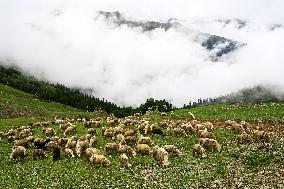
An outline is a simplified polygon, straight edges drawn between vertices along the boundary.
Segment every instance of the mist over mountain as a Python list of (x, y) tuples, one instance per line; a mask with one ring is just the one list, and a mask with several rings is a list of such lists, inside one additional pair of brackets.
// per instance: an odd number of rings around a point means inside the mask
[(0, 61), (2, 65), (15, 65), (23, 71), (40, 79), (86, 90), (99, 98), (103, 98), (120, 105), (138, 106), (148, 98), (165, 99), (177, 106), (181, 106), (191, 100), (225, 95), (243, 88), (259, 85), (272, 86), (271, 91), (282, 89), (284, 85), (282, 44), (284, 43), (284, 15), (283, 10), (284, 2), (280, 0), (271, 1), (265, 0), (240, 1), (226, 0), (200, 1), (186, 0), (170, 1), (166, 0), (135, 2), (128, 0), (117, 1), (113, 0), (99, 1), (88, 0), (83, 2), (72, 0), (55, 1), (32, 0), (22, 1), (14, 0), (6, 1), (2, 0), (0, 4)]

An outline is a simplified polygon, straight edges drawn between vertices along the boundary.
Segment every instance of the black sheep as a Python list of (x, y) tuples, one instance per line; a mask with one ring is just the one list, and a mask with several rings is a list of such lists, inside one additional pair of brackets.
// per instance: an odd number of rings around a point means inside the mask
[(55, 161), (60, 160), (60, 148), (61, 147), (57, 146), (53, 149), (53, 160)]
[(165, 136), (165, 135), (161, 129), (159, 128), (153, 128), (153, 130), (151, 132), (152, 134)]
[(46, 150), (46, 144), (52, 140), (49, 139), (47, 139), (43, 142), (39, 142), (35, 141), (34, 143), (35, 149), (39, 149)]

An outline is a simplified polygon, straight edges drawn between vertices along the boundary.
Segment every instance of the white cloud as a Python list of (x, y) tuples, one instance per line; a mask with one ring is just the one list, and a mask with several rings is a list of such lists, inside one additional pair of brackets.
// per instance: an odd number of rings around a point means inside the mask
[[(175, 1), (159, 0), (155, 1), (151, 0), (138, 1), (126, 0), (85, 1), (55, 0), (46, 1), (40, 0), (0, 0), (0, 58), (4, 63), (8, 59), (12, 59), (23, 69), (39, 77), (55, 82), (60, 82), (66, 85), (93, 89), (96, 96), (124, 105), (137, 105), (144, 102), (148, 97), (171, 100), (174, 104), (179, 105), (200, 97), (212, 97), (227, 93), (245, 87), (261, 83), (272, 84), (283, 86), (284, 55), (281, 47), (284, 42), (284, 30), (280, 28), (272, 32), (267, 29), (270, 24), (284, 24), (284, 2), (280, 0), (269, 1), (265, 0), (238, 1), (228, 0), (181, 0)], [(188, 38), (185, 34), (170, 29), (166, 32), (162, 30), (143, 33), (138, 29), (131, 29), (125, 26), (119, 28), (108, 24), (103, 19), (95, 19), (98, 10), (123, 12), (127, 18), (139, 20), (159, 20), (166, 21), (170, 18), (176, 18), (187, 27), (241, 41), (248, 44), (222, 61), (217, 63), (212, 62), (207, 58), (208, 52), (202, 47)], [(249, 21), (246, 28), (238, 29), (231, 23), (225, 27), (221, 24), (213, 21), (219, 19), (239, 18)]]

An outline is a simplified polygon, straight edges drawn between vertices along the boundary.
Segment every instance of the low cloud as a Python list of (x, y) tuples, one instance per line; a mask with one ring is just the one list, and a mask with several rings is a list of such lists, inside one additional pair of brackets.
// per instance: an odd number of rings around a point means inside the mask
[[(9, 1), (0, 1), (0, 26), (0, 60), (2, 64), (8, 65), (15, 64), (28, 73), (42, 79), (62, 83), (70, 87), (79, 87), (85, 89), (91, 89), (94, 95), (122, 105), (130, 105), (135, 106), (142, 103), (148, 98), (166, 99), (178, 106), (198, 98), (214, 97), (259, 84), (270, 85), (276, 85), (283, 88), (284, 54), (282, 48), (284, 41), (284, 29), (280, 27), (271, 29), (275, 24), (284, 25), (283, 1), (277, 0), (272, 2), (267, 0), (237, 1), (220, 0), (208, 1), (179, 0), (174, 2), (170, 1), (148, 1), (136, 2), (128, 0), (118, 1), (113, 0), (99, 1), (55, 1), (29, 0), (23, 1), (11, 0)], [(132, 28), (125, 25), (118, 26), (99, 16), (98, 11), (120, 11), (127, 18), (132, 20), (143, 21), (151, 20), (165, 22), (172, 18), (176, 18), (182, 25), (193, 30), (224, 37), (247, 44), (234, 52), (223, 56), (217, 63), (210, 59), (210, 52), (185, 33), (172, 29), (167, 30), (157, 29), (145, 33), (139, 28)], [(216, 21), (220, 19), (235, 19), (245, 20), (246, 26), (239, 28), (234, 21), (226, 24)]]

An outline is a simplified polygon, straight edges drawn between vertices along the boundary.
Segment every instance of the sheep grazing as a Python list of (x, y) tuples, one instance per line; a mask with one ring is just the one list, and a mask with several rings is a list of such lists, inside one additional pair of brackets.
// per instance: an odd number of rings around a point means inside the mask
[(76, 147), (77, 141), (71, 138), (69, 138), (65, 146), (65, 148), (69, 148), (72, 149)]
[(252, 137), (245, 132), (243, 132), (243, 133), (239, 135), (237, 140), (237, 144), (243, 144), (250, 143), (252, 141)]
[(67, 136), (68, 135), (76, 132), (76, 127), (72, 126), (69, 126), (69, 128), (68, 126), (64, 132), (64, 136)]
[(209, 138), (200, 138), (199, 140), (199, 144), (206, 148), (208, 150), (214, 151), (218, 151), (218, 153), (221, 149), (221, 145), (217, 142), (217, 140)]
[(150, 154), (152, 151), (151, 147), (149, 145), (145, 144), (137, 144), (136, 149), (138, 153), (143, 154)]
[(93, 124), (93, 121), (85, 121), (83, 124), (85, 128), (91, 128)]
[(208, 132), (207, 128), (203, 129), (205, 130), (199, 130), (198, 133), (201, 138), (210, 138), (214, 139), (215, 137), (213, 133)]
[(38, 138), (34, 139), (34, 145), (36, 149), (41, 149), (46, 150), (46, 144), (50, 142), (52, 140), (48, 139), (44, 140), (43, 138)]
[(82, 150), (83, 151), (89, 147), (89, 141), (88, 140), (84, 140), (82, 141), (78, 140), (76, 146), (75, 151), (78, 157), (81, 157)]
[(168, 159), (168, 153), (165, 149), (161, 147), (155, 146), (153, 149), (153, 153), (154, 157), (156, 160), (161, 161), (162, 164), (166, 166), (170, 164), (170, 163)]
[(202, 157), (203, 158), (207, 157), (206, 156), (206, 151), (204, 147), (202, 145), (198, 144), (194, 144), (192, 148), (193, 148), (193, 155), (197, 155)]
[(46, 157), (45, 153), (43, 149), (34, 149), (32, 152), (33, 159), (35, 159), (40, 158), (38, 159), (42, 158), (46, 158)]
[(97, 154), (98, 155), (102, 155), (102, 152), (99, 150), (95, 148), (87, 148), (85, 151), (87, 157), (91, 157), (93, 155)]
[(192, 112), (188, 112), (189, 118), (193, 120), (195, 120), (196, 119), (193, 113)]
[(89, 159), (92, 164), (99, 164), (103, 166), (108, 166), (112, 163), (103, 155), (93, 154), (95, 155), (92, 155)]
[(92, 136), (90, 139), (89, 146), (90, 148), (94, 146), (93, 145), (97, 143), (98, 140), (96, 136)]
[(202, 124), (195, 124), (194, 129), (196, 130), (194, 131), (198, 133), (200, 129), (201, 130), (205, 130), (206, 128), (206, 126)]
[(118, 146), (118, 144), (114, 143), (107, 143), (105, 147), (107, 153), (116, 152), (117, 152)]
[(126, 143), (125, 138), (125, 136), (121, 134), (117, 134), (116, 136), (116, 140), (121, 144), (125, 144)]
[(253, 139), (256, 140), (260, 140), (264, 142), (270, 142), (271, 140), (269, 136), (266, 132), (258, 130), (254, 130), (253, 133)]
[(185, 130), (186, 133), (194, 133), (194, 129), (190, 123), (186, 124), (182, 124), (180, 127)]
[(137, 136), (127, 136), (126, 135), (125, 140), (127, 144), (131, 144), (136, 143), (137, 139)]
[(174, 128), (173, 131), (174, 134), (177, 135), (185, 135), (186, 134), (184, 129), (180, 128)]
[(15, 141), (17, 138), (15, 135), (10, 135), (12, 136), (8, 136), (8, 141), (11, 142)]
[(182, 154), (182, 152), (174, 145), (164, 145), (163, 148), (169, 153), (173, 153), (177, 155), (177, 156), (181, 156)]
[(68, 148), (65, 148), (65, 156), (69, 158), (75, 158), (75, 156), (72, 149)]
[(234, 125), (233, 123), (231, 127), (234, 132), (241, 133), (245, 132), (245, 130), (241, 124), (234, 123)]
[(87, 133), (90, 134), (94, 134), (92, 135), (96, 134), (96, 129), (94, 128), (88, 128)]
[(141, 136), (138, 140), (137, 143), (140, 144), (146, 144), (150, 146), (152, 143), (152, 141), (150, 137), (145, 137)]
[(212, 123), (210, 122), (206, 122), (202, 124), (210, 131), (212, 131), (214, 127)]
[(28, 147), (28, 141), (26, 139), (22, 139), (20, 140), (15, 140), (14, 142), (14, 146), (22, 146), (26, 148)]
[(56, 135), (55, 130), (52, 128), (43, 128), (42, 130), (45, 135), (47, 136), (51, 136)]
[(72, 124), (68, 122), (69, 123), (63, 123), (59, 125), (60, 129), (63, 131), (64, 131), (70, 126), (72, 126)]
[(17, 157), (24, 158), (26, 155), (26, 148), (22, 146), (15, 146), (17, 147), (13, 147), (12, 150), (11, 154), (10, 155), (10, 160), (13, 160), (17, 158)]
[(145, 124), (144, 130), (144, 134), (147, 135), (147, 134), (152, 132), (152, 131), (155, 126), (152, 124), (147, 124), (146, 126)]
[(129, 159), (127, 155), (123, 153), (123, 155), (122, 153), (119, 157), (120, 162), (125, 166), (127, 167), (131, 167), (132, 166), (129, 161)]

